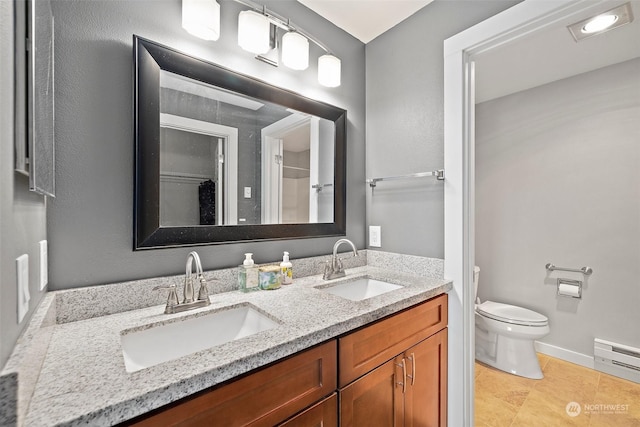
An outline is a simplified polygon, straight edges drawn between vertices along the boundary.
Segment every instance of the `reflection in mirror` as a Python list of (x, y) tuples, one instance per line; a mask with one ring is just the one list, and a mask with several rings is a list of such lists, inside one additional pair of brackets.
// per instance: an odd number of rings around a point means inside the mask
[[(326, 119), (295, 111), (276, 104), (232, 93), (195, 80), (162, 70), (160, 74), (160, 221), (161, 227), (178, 226), (333, 222), (333, 201), (331, 187), (322, 193), (311, 186), (323, 183), (333, 183), (334, 123)], [(244, 184), (238, 194), (238, 172)]]
[(134, 249), (251, 240), (261, 240), (344, 235), (346, 218), (346, 161), (345, 157), (346, 111), (299, 95), (134, 36), (136, 67), (136, 188)]

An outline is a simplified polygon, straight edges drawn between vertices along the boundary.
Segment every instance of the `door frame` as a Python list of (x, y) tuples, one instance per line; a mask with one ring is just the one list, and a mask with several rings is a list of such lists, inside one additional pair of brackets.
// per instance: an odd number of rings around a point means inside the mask
[[(282, 165), (278, 168), (279, 177), (276, 181), (274, 175), (275, 171), (271, 159), (278, 154), (282, 160), (283, 153), (282, 140), (284, 135), (293, 130), (302, 126), (310, 126), (310, 149), (311, 153), (310, 166), (310, 182), (317, 182), (318, 173), (319, 131), (319, 118), (309, 115), (296, 112), (262, 129), (261, 134), (262, 153), (261, 220), (261, 224), (280, 224), (282, 219)], [(309, 223), (317, 222), (318, 213), (317, 192), (310, 190), (310, 216)], [(311, 220), (314, 211), (316, 221)], [(278, 199), (278, 203), (273, 203), (274, 199)]]
[(224, 220), (224, 225), (237, 225), (237, 219), (238, 193), (237, 188), (238, 184), (238, 129), (233, 127), (218, 124), (165, 113), (160, 113), (160, 127), (174, 129), (188, 132), (208, 135), (220, 138), (224, 140), (224, 185), (223, 192)]
[[(472, 426), (474, 418), (474, 334), (475, 328), (473, 270), (475, 263), (475, 172), (474, 73), (473, 58), (477, 55), (545, 29), (559, 21), (591, 9), (598, 11), (608, 0), (556, 0), (552, 2), (533, 0), (526, 0), (444, 41), (444, 163), (446, 178), (444, 185), (445, 237), (444, 277), (453, 281), (453, 287), (449, 294), (448, 395), (448, 419), (450, 425)], [(462, 402), (462, 412), (459, 405), (450, 405), (454, 402)]]

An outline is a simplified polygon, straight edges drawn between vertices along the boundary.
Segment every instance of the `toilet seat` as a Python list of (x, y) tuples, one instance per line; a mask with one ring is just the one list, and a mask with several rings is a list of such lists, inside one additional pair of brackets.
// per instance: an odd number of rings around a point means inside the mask
[(521, 307), (489, 301), (485, 301), (485, 302), (476, 306), (476, 311), (481, 315), (494, 320), (517, 325), (539, 327), (543, 327), (548, 325), (548, 318), (540, 313)]

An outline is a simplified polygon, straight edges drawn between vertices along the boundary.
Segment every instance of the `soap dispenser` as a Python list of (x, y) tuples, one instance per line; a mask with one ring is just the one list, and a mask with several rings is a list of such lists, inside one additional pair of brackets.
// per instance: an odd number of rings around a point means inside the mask
[(258, 272), (258, 268), (255, 264), (252, 258), (253, 253), (245, 253), (245, 259), (243, 262), (243, 264), (238, 267), (238, 283), (240, 291), (244, 292), (248, 292), (256, 290), (259, 290)]
[(282, 285), (288, 285), (293, 283), (293, 279), (292, 264), (289, 259), (289, 252), (285, 251), (283, 255), (283, 259), (280, 265), (280, 270), (282, 278)]

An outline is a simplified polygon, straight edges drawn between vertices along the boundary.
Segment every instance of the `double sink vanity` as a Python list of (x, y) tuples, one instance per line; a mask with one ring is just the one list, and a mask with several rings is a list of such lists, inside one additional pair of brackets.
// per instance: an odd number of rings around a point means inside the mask
[[(368, 264), (346, 269), (346, 277), (325, 281), (319, 273), (296, 278), (293, 284), (274, 291), (241, 292), (235, 291), (220, 292), (225, 286), (211, 286), (210, 306), (168, 315), (160, 304), (111, 314), (107, 307), (117, 301), (108, 295), (111, 285), (48, 293), (16, 348), (7, 368), (18, 373), (17, 425), (38, 426), (61, 425), (225, 425), (365, 425), (373, 416), (400, 425), (413, 425), (424, 419), (446, 425), (447, 292), (452, 286), (438, 272), (410, 271), (403, 273), (388, 268), (384, 253), (369, 254)], [(233, 277), (233, 269), (208, 272), (211, 280)], [(161, 279), (148, 279), (137, 286), (147, 290)], [(319, 265), (319, 256), (308, 261), (310, 265)], [(163, 280), (179, 284), (179, 276)]]

